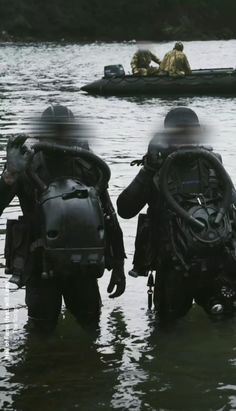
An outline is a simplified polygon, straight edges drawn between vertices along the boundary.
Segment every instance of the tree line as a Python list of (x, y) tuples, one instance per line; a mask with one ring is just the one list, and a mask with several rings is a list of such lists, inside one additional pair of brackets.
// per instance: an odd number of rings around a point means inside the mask
[(92, 41), (96, 40), (117, 41), (138, 39), (149, 40), (169, 40), (180, 39), (184, 40), (201, 39), (236, 38), (236, 26), (235, 22), (236, 8), (236, 0), (0, 0), (0, 34), (2, 39), (29, 40), (47, 40)]

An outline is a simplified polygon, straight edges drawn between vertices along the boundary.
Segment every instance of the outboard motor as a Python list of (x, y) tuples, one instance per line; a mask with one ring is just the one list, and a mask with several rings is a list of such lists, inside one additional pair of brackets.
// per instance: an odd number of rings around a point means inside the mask
[(107, 78), (120, 77), (124, 77), (125, 75), (125, 71), (123, 65), (119, 64), (115, 65), (109, 65), (104, 67), (104, 77)]

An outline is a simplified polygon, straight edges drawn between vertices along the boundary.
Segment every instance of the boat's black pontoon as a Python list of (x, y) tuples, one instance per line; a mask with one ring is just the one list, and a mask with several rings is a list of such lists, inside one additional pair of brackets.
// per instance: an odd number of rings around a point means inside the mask
[(232, 68), (225, 68), (221, 69), (209, 69), (193, 70), (191, 75), (180, 77), (171, 77), (167, 75), (153, 76), (144, 77), (144, 76), (123, 75), (105, 76), (98, 80), (88, 84), (82, 87), (81, 90), (91, 94), (100, 95), (112, 95), (116, 96), (123, 95), (127, 96), (146, 95), (151, 95), (155, 96), (164, 95), (176, 95), (180, 96), (187, 95), (236, 95), (236, 70)]

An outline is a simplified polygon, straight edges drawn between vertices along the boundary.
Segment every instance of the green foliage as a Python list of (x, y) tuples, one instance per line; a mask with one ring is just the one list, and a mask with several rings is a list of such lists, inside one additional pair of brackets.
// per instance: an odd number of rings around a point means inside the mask
[(159, 40), (180, 38), (184, 39), (205, 38), (230, 38), (236, 36), (235, 16), (236, 12), (236, 0), (111, 0), (5, 0), (0, 0), (0, 33), (4, 31), (15, 38), (24, 39), (59, 40), (63, 38), (70, 40), (124, 40), (135, 39)]

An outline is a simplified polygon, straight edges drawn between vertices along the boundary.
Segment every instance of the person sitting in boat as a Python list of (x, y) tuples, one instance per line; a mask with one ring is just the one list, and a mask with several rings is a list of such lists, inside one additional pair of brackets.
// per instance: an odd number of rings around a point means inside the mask
[(161, 60), (154, 54), (148, 49), (146, 47), (140, 46), (139, 48), (133, 56), (132, 60), (131, 61), (131, 66), (133, 75), (140, 76), (157, 75), (159, 72), (159, 67), (155, 67), (151, 66), (151, 62), (153, 61), (159, 65), (161, 64)]
[(183, 51), (184, 47), (182, 42), (178, 41), (177, 43), (176, 41), (174, 48), (170, 52), (166, 53), (163, 60), (160, 65), (160, 73), (163, 74), (167, 74), (171, 76), (180, 76), (191, 75), (191, 68), (188, 60), (187, 57)]

